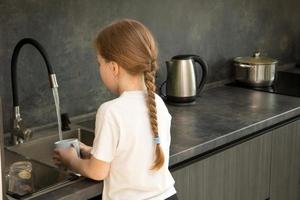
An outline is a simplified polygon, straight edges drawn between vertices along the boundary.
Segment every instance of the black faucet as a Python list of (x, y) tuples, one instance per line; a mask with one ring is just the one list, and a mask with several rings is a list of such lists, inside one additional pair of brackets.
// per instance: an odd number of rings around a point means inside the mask
[(11, 134), (12, 138), (12, 142), (15, 144), (22, 143), (25, 141), (29, 140), (31, 136), (31, 130), (27, 128), (25, 128), (23, 121), (20, 114), (19, 101), (17, 83), (17, 68), (18, 56), (21, 49), (25, 44), (30, 44), (36, 48), (39, 51), (43, 58), (45, 62), (47, 69), (51, 88), (57, 88), (58, 86), (55, 73), (54, 73), (45, 50), (44, 49), (40, 43), (35, 40), (31, 38), (24, 38), (18, 42), (14, 49), (11, 62), (11, 78), (12, 84), (13, 104), (14, 110), (13, 129)]

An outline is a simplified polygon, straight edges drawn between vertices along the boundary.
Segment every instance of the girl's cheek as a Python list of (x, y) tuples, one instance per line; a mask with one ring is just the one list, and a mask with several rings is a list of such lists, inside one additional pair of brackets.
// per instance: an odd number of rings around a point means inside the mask
[(116, 85), (116, 81), (112, 74), (111, 73), (107, 73), (106, 76), (107, 76), (106, 79), (106, 84), (109, 89), (112, 93), (116, 93), (116, 87), (117, 89)]
[(99, 70), (99, 74), (102, 81), (103, 82), (106, 84), (107, 80), (106, 82), (107, 76), (106, 78), (105, 70), (103, 66), (101, 66)]
[(116, 79), (113, 75), (111, 71), (110, 71), (106, 68), (104, 67), (106, 66), (100, 66), (99, 69), (99, 74), (101, 79), (104, 84), (112, 93), (117, 94), (118, 94), (118, 84)]
[(109, 90), (114, 93), (115, 91), (115, 82), (114, 78), (111, 73), (111, 72), (106, 69), (108, 68), (104, 69), (102, 68), (100, 72), (102, 81)]
[(101, 66), (99, 69), (99, 73), (100, 77), (102, 80), (103, 82), (103, 70)]

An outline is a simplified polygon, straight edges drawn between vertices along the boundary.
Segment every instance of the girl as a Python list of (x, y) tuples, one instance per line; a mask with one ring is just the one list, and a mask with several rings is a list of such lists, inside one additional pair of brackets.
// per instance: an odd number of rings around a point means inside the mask
[(103, 103), (97, 111), (95, 129), (95, 139), (92, 147), (81, 144), (82, 158), (78, 158), (74, 149), (56, 149), (53, 157), (56, 164), (63, 165), (72, 170), (92, 179), (104, 181), (102, 200), (135, 200), (148, 199), (154, 200), (177, 199), (174, 181), (168, 168), (169, 158), (171, 116), (161, 98), (155, 94), (155, 74), (158, 68), (157, 63), (158, 52), (155, 41), (150, 31), (140, 22), (133, 20), (125, 19), (113, 23), (103, 29), (98, 35), (95, 42), (101, 79), (110, 91), (118, 95), (116, 99)]

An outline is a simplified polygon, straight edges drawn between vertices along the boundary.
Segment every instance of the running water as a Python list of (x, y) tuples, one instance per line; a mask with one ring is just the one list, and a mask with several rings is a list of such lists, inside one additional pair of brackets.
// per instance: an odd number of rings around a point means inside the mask
[(58, 90), (55, 86), (53, 89), (52, 87), (52, 90), (54, 98), (56, 110), (57, 115), (58, 125), (59, 140), (60, 140), (64, 139), (62, 137), (62, 127), (61, 122), (60, 107), (59, 99)]

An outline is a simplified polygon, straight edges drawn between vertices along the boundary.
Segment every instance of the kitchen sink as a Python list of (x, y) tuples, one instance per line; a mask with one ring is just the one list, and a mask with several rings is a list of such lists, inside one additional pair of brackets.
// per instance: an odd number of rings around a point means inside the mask
[[(30, 198), (34, 196), (38, 196), (57, 189), (84, 179), (84, 177), (79, 177), (67, 171), (61, 170), (54, 164), (52, 159), (54, 146), (54, 143), (59, 140), (59, 138), (56, 127), (39, 130), (35, 134), (34, 132), (34, 137), (28, 142), (12, 146), (5, 147), (5, 174), (8, 174), (8, 171), (11, 164), (17, 161), (31, 161), (33, 169), (32, 171), (34, 179), (34, 193), (23, 196), (22, 197), (15, 194), (8, 194), (16, 198)], [(71, 126), (71, 130), (63, 132), (63, 139), (76, 138), (87, 145), (92, 146), (94, 138), (94, 131), (86, 129), (77, 125)]]
[[(56, 189), (66, 185), (78, 179), (75, 175), (70, 174), (65, 171), (62, 171), (39, 162), (23, 156), (9, 150), (5, 147), (4, 154), (6, 159), (5, 160), (4, 174), (7, 176), (10, 167), (14, 162), (23, 161), (29, 161), (32, 165), (33, 187), (35, 191), (31, 194), (27, 194), (21, 195), (13, 193), (7, 193), (11, 196), (17, 199), (30, 197), (39, 195), (47, 192), (48, 191)], [(8, 179), (6, 177), (5, 183), (7, 189), (8, 187)]]
[[(40, 162), (52, 167), (56, 167), (53, 162), (52, 160), (54, 145), (55, 142), (59, 140), (58, 134), (54, 130), (54, 134), (49, 135), (45, 136), (32, 140), (29, 141), (25, 143), (16, 145), (15, 146), (7, 147), (9, 150), (17, 153), (24, 156)], [(91, 131), (81, 128), (75, 128), (75, 129), (68, 131), (63, 132), (63, 139), (76, 138), (77, 138), (82, 142), (90, 146), (92, 146), (93, 141), (94, 137), (94, 133)]]
[(79, 125), (86, 128), (90, 130), (94, 130), (95, 128), (95, 119), (91, 119), (89, 120), (77, 123), (77, 125)]

